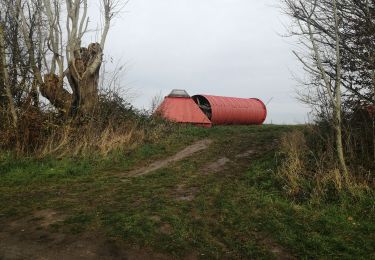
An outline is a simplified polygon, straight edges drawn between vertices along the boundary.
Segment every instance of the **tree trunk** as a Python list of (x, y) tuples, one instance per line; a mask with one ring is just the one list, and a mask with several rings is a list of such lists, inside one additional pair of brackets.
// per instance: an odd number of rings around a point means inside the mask
[(11, 90), (9, 82), (9, 74), (8, 74), (6, 58), (5, 53), (5, 43), (3, 27), (0, 23), (0, 74), (2, 78), (2, 82), (5, 89), (5, 94), (7, 98), (8, 104), (8, 106), (12, 120), (12, 124), (15, 130), (17, 129), (17, 123), (18, 119)]
[(69, 112), (72, 101), (72, 97), (70, 93), (66, 90), (65, 90), (63, 86), (63, 82), (60, 81), (57, 75), (53, 74), (47, 74), (45, 75), (44, 76), (44, 82), (40, 87), (40, 91), (43, 96), (49, 100), (54, 107), (64, 114), (66, 114)]
[(98, 88), (99, 70), (92, 75), (89, 75), (83, 78), (80, 84), (80, 99), (79, 112), (88, 116), (92, 115), (95, 111), (98, 101)]
[(347, 167), (344, 154), (344, 149), (342, 139), (342, 126), (341, 128), (342, 122), (341, 113), (340, 109), (336, 108), (333, 109), (335, 109), (334, 114), (334, 124), (336, 144), (336, 149), (341, 171), (342, 171), (345, 180), (348, 184), (349, 178), (349, 176)]
[(74, 117), (80, 117), (91, 116), (95, 111), (98, 101), (98, 84), (100, 67), (102, 62), (102, 49), (98, 43), (92, 43), (86, 48), (81, 48), (74, 53), (74, 59), (69, 62), (69, 68), (66, 73), (68, 81), (73, 93), (71, 94), (63, 88), (63, 83), (56, 74), (48, 74), (44, 75), (44, 82), (40, 88), (42, 95), (50, 101), (52, 105), (67, 116)]
[(342, 141), (342, 125), (341, 108), (342, 104), (341, 99), (341, 72), (342, 68), (341, 61), (341, 40), (339, 32), (339, 20), (337, 6), (337, 1), (333, 0), (334, 15), (335, 25), (336, 50), (336, 68), (335, 91), (335, 98), (333, 107), (334, 109), (334, 126), (336, 134), (336, 146), (337, 154), (341, 170), (344, 176), (346, 182), (348, 183), (349, 179), (349, 175), (344, 155), (344, 149)]
[(74, 61), (70, 62), (68, 77), (69, 83), (73, 91), (73, 98), (71, 110), (71, 115), (76, 116), (91, 116), (95, 111), (98, 101), (98, 84), (100, 67), (102, 62), (102, 49), (98, 43), (92, 43), (86, 48), (80, 48), (79, 52), (76, 52)]
[(95, 111), (96, 106), (98, 101), (98, 89), (99, 69), (95, 74), (91, 75), (86, 75), (82, 78), (77, 81), (75, 77), (70, 74), (68, 76), (68, 80), (73, 91), (73, 95), (70, 110), (70, 116), (88, 116), (92, 115)]
[[(1, 63), (0, 66), (0, 111), (5, 108), (6, 99), (5, 88), (4, 78), (3, 73), (3, 69)], [(0, 52), (0, 60), (2, 59), (1, 54)]]
[(373, 161), (375, 166), (375, 69), (372, 74), (373, 92), (373, 103), (371, 108), (372, 124), (372, 129), (373, 147)]

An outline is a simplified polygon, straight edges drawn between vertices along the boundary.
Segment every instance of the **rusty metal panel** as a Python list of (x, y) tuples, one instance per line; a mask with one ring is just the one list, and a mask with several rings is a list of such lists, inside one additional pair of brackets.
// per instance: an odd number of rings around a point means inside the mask
[(262, 101), (258, 99), (254, 98), (247, 99), (243, 98), (237, 98), (227, 97), (208, 95), (197, 95), (193, 97), (194, 101), (198, 104), (208, 117), (214, 125), (239, 124), (239, 125), (244, 124), (246, 125), (251, 124), (262, 124), (265, 120), (267, 115), (267, 111), (266, 107)]

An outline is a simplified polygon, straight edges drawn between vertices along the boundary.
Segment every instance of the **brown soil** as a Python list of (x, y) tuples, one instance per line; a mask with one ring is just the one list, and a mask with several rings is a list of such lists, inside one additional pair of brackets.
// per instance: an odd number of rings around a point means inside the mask
[[(37, 211), (24, 218), (18, 219), (6, 224), (1, 223), (0, 228), (0, 260), (16, 260), (27, 259), (44, 260), (65, 259), (69, 260), (82, 259), (105, 259), (173, 259), (173, 257), (163, 254), (155, 253), (148, 249), (143, 249), (131, 248), (119, 241), (104, 239), (105, 234), (92, 234), (88, 233), (77, 235), (65, 234), (59, 233), (50, 228), (52, 225), (64, 220), (65, 217), (61, 215), (58, 212), (49, 209)], [(166, 232), (169, 229), (164, 228)]]
[(256, 153), (257, 152), (253, 149), (246, 151), (243, 153), (236, 155), (236, 158), (246, 158)]
[(134, 177), (146, 175), (151, 173), (159, 169), (163, 168), (167, 166), (171, 163), (179, 161), (191, 156), (196, 153), (203, 150), (207, 149), (208, 147), (212, 142), (213, 141), (209, 139), (205, 139), (197, 142), (189, 146), (172, 156), (166, 159), (154, 162), (151, 165), (140, 168), (127, 173), (121, 174), (122, 176), (127, 177)]
[(287, 260), (296, 259), (296, 257), (295, 257), (291, 254), (284, 248), (278, 244), (268, 237), (262, 234), (258, 233), (254, 234), (258, 241), (258, 243), (266, 248), (274, 255), (275, 259), (280, 260)]
[(176, 190), (174, 191), (173, 195), (176, 199), (178, 201), (192, 201), (195, 197), (199, 190), (197, 187), (186, 187), (186, 185), (187, 184), (183, 183), (179, 185), (178, 185)]
[(163, 234), (167, 235), (171, 235), (173, 233), (173, 229), (171, 225), (167, 223), (164, 223), (160, 228), (160, 232)]
[[(222, 157), (215, 161), (207, 164), (202, 168), (202, 171), (204, 174), (217, 173), (225, 169), (226, 165), (232, 161), (230, 159), (226, 157)], [(247, 159), (256, 154), (257, 152), (255, 149), (251, 149), (236, 155), (235, 158), (240, 159)]]
[(48, 209), (44, 210), (42, 210), (34, 212), (33, 215), (36, 220), (38, 220), (40, 226), (44, 228), (46, 228), (51, 225), (59, 222), (64, 221), (65, 217), (66, 216), (62, 215), (59, 214), (55, 211)]
[(210, 163), (203, 167), (203, 173), (207, 174), (211, 173), (215, 173), (219, 172), (224, 169), (225, 165), (231, 161), (231, 160), (226, 157), (223, 157), (214, 162)]

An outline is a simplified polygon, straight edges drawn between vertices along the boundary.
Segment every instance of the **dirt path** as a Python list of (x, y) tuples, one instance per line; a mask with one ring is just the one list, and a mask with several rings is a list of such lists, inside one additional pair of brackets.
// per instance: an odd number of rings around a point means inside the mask
[[(44, 209), (46, 210), (36, 211), (25, 217), (0, 226), (0, 260), (19, 260), (23, 259), (50, 260), (58, 259), (69, 260), (79, 260), (83, 259), (87, 260), (140, 259), (174, 259), (171, 256), (159, 253), (156, 253), (149, 249), (141, 248), (132, 248), (119, 241), (107, 238), (104, 234), (87, 232), (82, 234), (66, 234), (55, 232), (50, 228), (55, 224), (62, 223), (67, 216), (63, 215), (51, 209)], [(192, 259), (188, 255), (183, 259)]]
[(159, 169), (163, 168), (167, 166), (171, 163), (183, 160), (184, 159), (191, 156), (196, 153), (203, 150), (207, 149), (212, 142), (212, 140), (208, 139), (203, 139), (187, 147), (174, 155), (167, 158), (163, 160), (161, 160), (154, 162), (148, 166), (143, 167), (126, 173), (123, 173), (119, 176), (126, 177), (134, 177), (146, 175), (151, 173)]

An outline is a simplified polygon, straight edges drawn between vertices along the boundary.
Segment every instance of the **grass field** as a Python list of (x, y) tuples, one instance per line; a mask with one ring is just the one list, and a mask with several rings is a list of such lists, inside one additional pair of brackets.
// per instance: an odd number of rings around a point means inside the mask
[[(298, 126), (270, 126), (215, 127), (211, 129), (189, 127), (180, 128), (158, 143), (145, 144), (133, 151), (112, 153), (106, 158), (95, 157), (87, 158), (41, 159), (14, 159), (7, 155), (0, 156), (0, 259), (25, 258), (44, 255), (52, 259), (64, 255), (72, 258), (103, 259), (120, 258), (125, 255), (129, 258), (147, 258), (152, 259), (179, 258), (194, 259), (205, 258), (276, 258), (280, 259), (309, 258), (375, 258), (375, 218), (372, 214), (374, 203), (359, 203), (350, 200), (316, 205), (306, 202), (294, 202), (286, 198), (276, 172), (279, 159), (277, 152), (280, 135)], [(200, 139), (209, 139), (213, 141), (209, 147), (189, 157), (141, 177), (126, 177), (126, 172), (172, 155)]]

